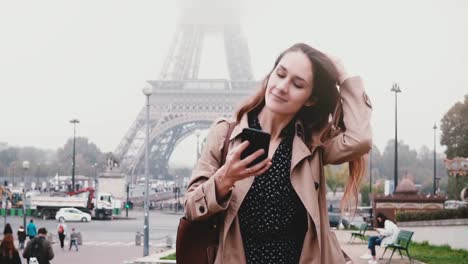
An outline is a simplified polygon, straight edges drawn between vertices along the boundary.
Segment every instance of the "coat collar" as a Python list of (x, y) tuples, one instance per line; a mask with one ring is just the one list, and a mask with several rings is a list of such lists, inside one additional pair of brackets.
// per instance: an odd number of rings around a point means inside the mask
[[(291, 162), (291, 172), (297, 164), (304, 158), (312, 155), (313, 151), (318, 145), (312, 143), (312, 148), (310, 149), (306, 146), (304, 136), (304, 128), (302, 123), (300, 120), (296, 120), (295, 125), (295, 133), (293, 141), (293, 148)], [(231, 145), (235, 138), (241, 134), (243, 129), (249, 127), (247, 114), (244, 114), (241, 119), (239, 123), (233, 130), (230, 136)]]

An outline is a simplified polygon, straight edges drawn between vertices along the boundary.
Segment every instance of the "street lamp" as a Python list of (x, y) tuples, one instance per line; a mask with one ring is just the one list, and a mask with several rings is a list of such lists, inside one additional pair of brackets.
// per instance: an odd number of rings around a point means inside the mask
[[(369, 182), (370, 180), (369, 187), (369, 205), (371, 209), (370, 210), (370, 217), (371, 221), (370, 222), (372, 226), (373, 224), (373, 215), (372, 192), (372, 152), (373, 150), (372, 147), (369, 153), (369, 167), (370, 165), (369, 172)], [(368, 223), (369, 225), (369, 222)]]
[(148, 85), (143, 89), (143, 92), (146, 97), (146, 126), (145, 149), (145, 187), (144, 210), (144, 256), (149, 256), (149, 166), (149, 129), (150, 101), (150, 97), (152, 93), (152, 87)]
[[(12, 178), (12, 188), (14, 188), (16, 182), (15, 177), (15, 173), (14, 166), (10, 166), (9, 170), (10, 174), (10, 175)], [(12, 164), (14, 165), (13, 162)]]
[(40, 172), (40, 165), (42, 164), (38, 163), (37, 162), (36, 178), (36, 184), (35, 189), (39, 190), (39, 187), (42, 187), (40, 183), (40, 178), (39, 180)]
[(175, 203), (175, 211), (178, 212), (180, 200), (179, 202), (179, 194), (180, 194), (179, 190), (180, 190), (178, 182), (179, 180), (179, 176), (177, 175), (175, 175), (175, 180), (174, 193), (176, 202)]
[(196, 130), (195, 133), (194, 133), (197, 138), (197, 149), (196, 147), (197, 155), (197, 161), (200, 157), (200, 153), (199, 144), (199, 138), (201, 134), (199, 130)]
[(134, 174), (135, 165), (131, 165), (130, 168), (130, 177), (129, 181), (132, 187), (130, 190), (130, 197), (133, 197), (133, 191), (134, 187), (136, 184), (136, 179), (133, 178), (136, 178)]
[(394, 192), (395, 192), (397, 187), (398, 181), (398, 146), (397, 127), (397, 94), (401, 92), (402, 92), (398, 84), (396, 83), (394, 83), (391, 90), (393, 92), (395, 92), (395, 139), (394, 166)]
[[(372, 148), (369, 153), (369, 183), (370, 181), (369, 186), (369, 198), (372, 193)], [(370, 202), (370, 199), (369, 200)]]
[(75, 191), (75, 153), (76, 135), (76, 124), (81, 122), (77, 119), (73, 119), (69, 121), (69, 122), (73, 124), (74, 128), (73, 145), (72, 163), (72, 190), (70, 191)]
[(434, 162), (433, 167), (434, 165), (433, 178), (433, 195), (436, 195), (436, 131), (437, 127), (435, 123), (433, 127), (434, 131)]
[(23, 212), (23, 227), (26, 227), (26, 212), (25, 208), (26, 204), (26, 178), (27, 170), (28, 170), (30, 165), (29, 162), (30, 161), (23, 161), (22, 168), (23, 166), (24, 172), (23, 189), (23, 204), (22, 208)]
[(96, 163), (92, 164), (92, 165), (94, 176), (94, 186), (95, 192), (97, 195), (98, 191), (98, 184), (97, 169), (98, 164)]

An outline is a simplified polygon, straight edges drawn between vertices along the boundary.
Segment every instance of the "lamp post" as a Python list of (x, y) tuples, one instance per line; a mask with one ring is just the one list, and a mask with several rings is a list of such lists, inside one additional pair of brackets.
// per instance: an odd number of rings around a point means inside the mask
[(26, 203), (26, 177), (27, 171), (29, 168), (29, 161), (23, 161), (22, 168), (23, 166), (24, 172), (23, 189), (23, 204), (22, 208), (23, 212), (23, 227), (26, 227), (26, 209), (25, 211)]
[(72, 190), (70, 191), (75, 191), (75, 155), (76, 137), (76, 124), (77, 124), (81, 122), (77, 119), (73, 119), (69, 121), (69, 122), (73, 124), (74, 128), (73, 145), (72, 163)]
[(15, 177), (15, 175), (14, 166), (10, 166), (9, 170), (10, 174), (10, 175), (12, 178), (12, 188), (14, 188), (16, 182)]
[(143, 92), (146, 97), (146, 126), (145, 149), (145, 186), (144, 209), (144, 250), (143, 255), (148, 257), (149, 253), (149, 166), (149, 126), (150, 104), (150, 97), (152, 93), (152, 89), (151, 86), (146, 86), (143, 90)]
[(175, 206), (174, 208), (176, 212), (178, 212), (179, 206), (179, 187), (178, 180), (179, 176), (177, 175), (175, 175), (175, 185), (174, 189), (175, 199)]
[[(369, 153), (369, 197), (371, 196), (372, 192), (372, 148)], [(370, 202), (370, 199), (369, 200)]]
[(129, 201), (129, 182), (127, 182), (126, 187), (126, 202), (125, 206), (126, 212), (126, 217), (128, 218)]
[(98, 184), (97, 169), (98, 164), (96, 163), (95, 163), (91, 165), (93, 169), (94, 177), (94, 186), (95, 192), (97, 195), (98, 191)]
[[(371, 207), (370, 212), (370, 217), (371, 221), (370, 222), (373, 227), (373, 212), (372, 195), (372, 147), (369, 154), (369, 183), (369, 206)], [(368, 223), (369, 225), (369, 222)]]
[(437, 127), (435, 123), (433, 127), (434, 131), (434, 162), (433, 167), (434, 165), (433, 178), (433, 195), (436, 195), (436, 131)]
[(135, 165), (131, 165), (130, 168), (130, 177), (129, 181), (131, 185), (130, 193), (130, 197), (133, 197), (133, 191), (134, 187), (136, 184), (136, 180), (133, 178), (135, 177), (134, 172)]
[(35, 189), (39, 190), (40, 186), (42, 191), (42, 185), (40, 183), (40, 178), (39, 180), (40, 174), (40, 165), (42, 164), (38, 163), (37, 162), (36, 178), (36, 184)]
[(4, 210), (4, 221), (3, 225), (5, 226), (7, 222), (7, 195), (4, 193), (2, 193), (2, 210)]
[(201, 134), (199, 130), (196, 130), (195, 133), (194, 133), (197, 138), (197, 150), (196, 148), (197, 154), (197, 161), (200, 157), (200, 153), (199, 144), (199, 138)]
[(401, 92), (402, 92), (398, 84), (394, 83), (391, 90), (393, 92), (395, 92), (395, 142), (394, 161), (394, 187), (393, 192), (395, 192), (397, 187), (398, 181), (398, 146), (397, 127), (397, 94)]

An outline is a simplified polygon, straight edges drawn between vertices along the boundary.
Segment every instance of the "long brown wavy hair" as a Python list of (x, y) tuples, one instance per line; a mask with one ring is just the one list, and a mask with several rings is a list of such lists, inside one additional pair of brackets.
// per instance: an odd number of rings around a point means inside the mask
[[(304, 136), (305, 142), (311, 149), (312, 145), (312, 135), (318, 133), (318, 138), (323, 144), (346, 129), (344, 125), (341, 98), (337, 86), (338, 74), (332, 61), (326, 55), (304, 43), (298, 43), (283, 51), (276, 60), (273, 68), (264, 79), (258, 91), (243, 104), (240, 107), (236, 114), (237, 123), (241, 121), (242, 116), (248, 112), (262, 108), (265, 104), (265, 95), (269, 79), (274, 70), (285, 54), (289, 52), (301, 51), (308, 57), (312, 65), (313, 83), (313, 88), (310, 99), (314, 102), (314, 106), (303, 106), (295, 116), (302, 121), (304, 128)], [(343, 198), (341, 202), (341, 210), (351, 209), (357, 207), (358, 201), (359, 185), (365, 173), (366, 165), (365, 156), (349, 162), (349, 166), (350, 178), (347, 182)]]
[(13, 255), (16, 250), (14, 244), (13, 234), (6, 234), (3, 239), (1, 243), (1, 250), (0, 254), (3, 256), (10, 257), (8, 258), (13, 258)]

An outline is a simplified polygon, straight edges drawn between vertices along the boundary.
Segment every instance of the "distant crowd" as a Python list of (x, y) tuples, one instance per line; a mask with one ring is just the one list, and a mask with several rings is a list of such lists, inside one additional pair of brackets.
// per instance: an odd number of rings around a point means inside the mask
[[(32, 264), (49, 264), (54, 257), (54, 252), (52, 248), (52, 243), (48, 238), (48, 230), (44, 227), (37, 228), (32, 218), (25, 228), (21, 224), (16, 231), (16, 238), (18, 242), (16, 248), (13, 229), (10, 223), (6, 223), (3, 232), (3, 237), (0, 243), (0, 264), (21, 264), (22, 262), (19, 251), (22, 250), (22, 257), (26, 260), (25, 263)], [(58, 223), (57, 233), (60, 243), (61, 249), (64, 250), (65, 239), (68, 234), (67, 227), (64, 220)], [(71, 228), (71, 231), (69, 235), (70, 239), (69, 250), (73, 247), (78, 252), (78, 245), (77, 241), (78, 235), (75, 231), (75, 228)]]

